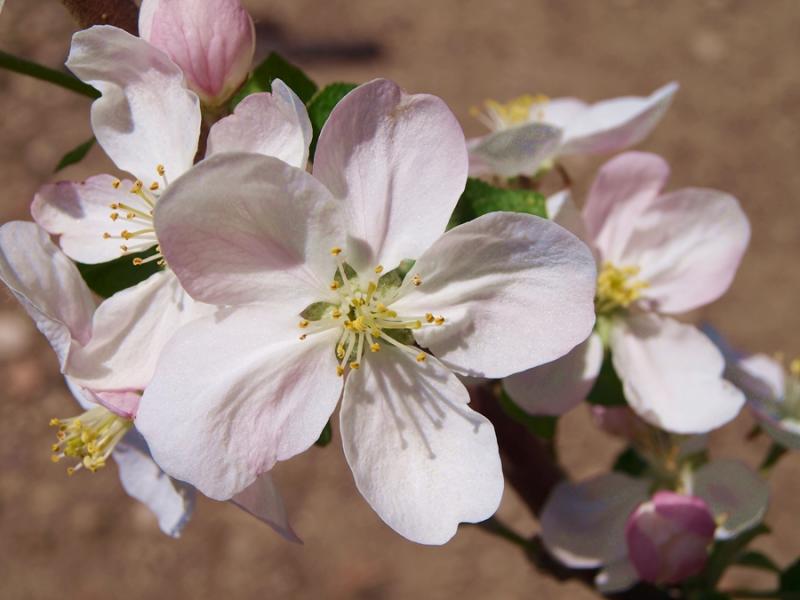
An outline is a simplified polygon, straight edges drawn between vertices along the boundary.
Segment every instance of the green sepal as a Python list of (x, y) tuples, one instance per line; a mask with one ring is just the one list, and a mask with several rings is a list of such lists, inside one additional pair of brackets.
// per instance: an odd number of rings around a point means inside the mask
[(612, 468), (613, 471), (626, 474), (636, 478), (640, 478), (646, 474), (649, 468), (647, 461), (632, 447), (629, 446), (618, 455)]
[(323, 447), (327, 446), (332, 440), (332, 426), (330, 421), (328, 421), (322, 431), (315, 443), (316, 446)]
[(747, 551), (738, 557), (735, 563), (738, 566), (750, 567), (769, 571), (780, 574), (781, 570), (771, 558), (760, 552), (756, 551)]
[(310, 147), (310, 156), (313, 161), (317, 143), (320, 133), (322, 129), (333, 109), (344, 96), (357, 87), (358, 84), (339, 82), (330, 84), (325, 87), (317, 93), (314, 96), (307, 104), (308, 115), (312, 125), (313, 131), (313, 138)]
[(527, 428), (529, 432), (538, 437), (543, 439), (550, 440), (554, 438), (557, 429), (558, 417), (554, 416), (540, 415), (535, 416), (527, 413), (515, 403), (511, 397), (503, 390), (500, 395), (499, 402), (505, 413), (514, 420)]
[(626, 406), (626, 402), (622, 383), (615, 371), (613, 365), (610, 352), (607, 351), (604, 356), (602, 366), (594, 385), (588, 395), (587, 400), (590, 404), (606, 406)]
[(317, 91), (317, 86), (301, 69), (287, 61), (277, 53), (273, 52), (256, 67), (251, 75), (233, 97), (231, 101), (232, 110), (240, 101), (250, 94), (262, 92), (271, 92), (271, 85), (273, 80), (280, 79), (297, 94), (303, 103), (308, 103)]
[(794, 592), (799, 593), (797, 598), (800, 598), (800, 559), (798, 559), (786, 568), (780, 575), (780, 592)]
[(461, 196), (450, 220), (449, 228), (462, 224), (489, 213), (499, 211), (519, 212), (547, 218), (546, 203), (545, 197), (541, 193), (530, 190), (499, 188), (479, 179), (473, 178), (468, 178), (465, 189)]
[(56, 173), (67, 167), (77, 163), (83, 160), (91, 149), (96, 141), (94, 137), (91, 137), (90, 139), (82, 143), (68, 152), (61, 158), (54, 171)]
[(117, 292), (127, 288), (132, 287), (145, 280), (161, 269), (156, 260), (137, 266), (133, 266), (133, 258), (140, 258), (145, 259), (156, 253), (155, 247), (143, 252), (128, 254), (117, 259), (105, 263), (93, 264), (76, 263), (82, 277), (92, 291), (104, 298), (108, 298)]

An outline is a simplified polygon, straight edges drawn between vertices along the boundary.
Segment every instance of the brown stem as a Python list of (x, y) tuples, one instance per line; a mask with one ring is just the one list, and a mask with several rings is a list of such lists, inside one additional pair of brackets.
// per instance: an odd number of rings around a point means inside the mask
[(81, 28), (86, 28), (96, 25), (106, 24), (115, 26), (125, 30), (134, 35), (138, 35), (138, 7), (130, 0), (61, 0), (64, 5)]

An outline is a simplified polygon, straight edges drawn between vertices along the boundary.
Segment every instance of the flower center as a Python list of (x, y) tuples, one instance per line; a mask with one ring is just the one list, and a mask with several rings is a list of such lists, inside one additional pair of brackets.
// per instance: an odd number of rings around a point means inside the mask
[[(372, 353), (381, 351), (383, 344), (388, 344), (414, 357), (416, 361), (422, 363), (427, 359), (427, 354), (416, 346), (411, 331), (427, 326), (442, 326), (446, 318), (428, 313), (424, 315), (400, 315), (390, 308), (408, 270), (404, 265), (384, 274), (384, 266), (378, 265), (369, 276), (365, 277), (358, 274), (344, 261), (341, 249), (337, 247), (330, 251), (336, 262), (336, 272), (330, 287), (338, 296), (338, 301), (333, 303), (325, 302), (313, 304), (303, 311), (299, 327), (306, 331), (299, 336), (302, 341), (310, 334), (334, 328), (341, 328), (341, 333), (335, 346), (335, 352), (338, 359), (337, 374), (343, 377), (346, 367), (358, 369), (367, 349)], [(411, 279), (412, 284), (418, 287), (423, 283), (420, 275), (416, 274)]]
[[(110, 216), (111, 220), (115, 222), (121, 218), (131, 223), (131, 229), (125, 229), (117, 235), (113, 235), (107, 232), (103, 233), (103, 238), (121, 240), (120, 250), (123, 256), (129, 253), (141, 252), (156, 247), (156, 253), (146, 258), (135, 257), (132, 262), (136, 267), (148, 262), (157, 261), (160, 267), (166, 264), (159, 247), (153, 224), (153, 211), (163, 188), (167, 186), (168, 182), (163, 165), (158, 165), (156, 171), (162, 182), (155, 180), (146, 188), (141, 180), (137, 180), (130, 188), (131, 200), (125, 203), (117, 202), (110, 204), (111, 211)], [(119, 189), (122, 182), (116, 178), (112, 183), (113, 189)]]
[(505, 104), (490, 99), (485, 101), (483, 111), (477, 107), (473, 107), (470, 112), (472, 116), (476, 118), (493, 131), (501, 130), (534, 121), (540, 122), (544, 120), (545, 114), (545, 108), (550, 99), (546, 96), (539, 94), (535, 95), (524, 95), (513, 99)]
[(67, 468), (67, 473), (71, 475), (83, 467), (93, 472), (105, 466), (108, 457), (116, 445), (133, 425), (133, 421), (117, 415), (103, 407), (97, 406), (76, 417), (64, 419), (52, 419), (49, 424), (58, 428), (57, 436), (58, 442), (52, 445), (52, 462), (58, 462), (65, 457), (76, 459), (78, 463)]
[(609, 262), (604, 262), (598, 276), (595, 302), (596, 314), (601, 315), (611, 314), (619, 309), (626, 309), (641, 296), (641, 291), (647, 287), (649, 283), (637, 278), (641, 268), (634, 266), (618, 267)]

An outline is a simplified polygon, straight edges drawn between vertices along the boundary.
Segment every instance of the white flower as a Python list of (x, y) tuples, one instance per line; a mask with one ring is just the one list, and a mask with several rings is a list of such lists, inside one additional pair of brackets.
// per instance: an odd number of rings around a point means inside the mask
[(562, 98), (550, 99), (544, 96), (521, 96), (504, 105), (492, 100), (486, 102), (484, 112), (475, 108), (473, 112), (492, 132), (484, 136), (470, 140), (470, 173), (475, 176), (494, 174), (507, 177), (536, 174), (537, 169), (550, 167), (559, 157), (567, 155), (605, 153), (621, 150), (639, 143), (650, 133), (664, 115), (678, 87), (677, 83), (670, 83), (655, 91), (648, 97), (621, 97), (589, 105), (575, 98)]
[[(133, 263), (156, 261), (163, 265), (152, 217), (154, 207), (169, 184), (192, 168), (200, 133), (201, 112), (197, 96), (187, 88), (183, 73), (166, 54), (143, 40), (111, 26), (98, 26), (75, 34), (67, 66), (81, 79), (97, 88), (103, 95), (92, 104), (92, 128), (100, 145), (119, 168), (132, 174), (137, 181), (121, 180), (109, 175), (98, 175), (80, 183), (64, 182), (44, 186), (33, 200), (32, 213), (37, 223), (52, 234), (60, 236), (60, 245), (68, 256), (82, 263), (102, 263), (128, 253), (157, 248), (151, 257)], [(118, 388), (125, 383), (141, 390), (150, 382), (160, 348), (179, 326), (214, 311), (215, 307), (197, 303), (184, 293), (175, 277), (167, 267), (133, 288), (120, 292), (102, 305), (95, 315), (95, 334), (87, 347), (79, 349), (71, 365), (70, 376), (95, 389)], [(233, 151), (258, 152), (277, 157), (303, 169), (306, 165), (312, 129), (303, 104), (287, 86), (277, 79), (272, 84), (273, 93), (253, 94), (238, 104), (235, 113), (217, 122), (209, 133), (207, 155)]]
[[(723, 378), (724, 359), (712, 342), (694, 327), (670, 317), (702, 306), (720, 297), (730, 285), (749, 240), (750, 226), (735, 197), (714, 190), (691, 188), (661, 194), (670, 172), (666, 163), (654, 154), (624, 153), (603, 165), (590, 191), (581, 216), (564, 193), (550, 200), (550, 208), (558, 208), (554, 219), (575, 231), (594, 248), (599, 267), (596, 307), (599, 325), (594, 335), (560, 361), (505, 379), (505, 389), (521, 407), (535, 414), (562, 414), (584, 399), (601, 369), (604, 341), (611, 349), (614, 368), (622, 381), (627, 402), (644, 419), (660, 428), (679, 433), (702, 433), (723, 425), (737, 415), (745, 400), (741, 392)], [(559, 381), (558, 387), (546, 381)]]
[(454, 535), (458, 523), (483, 521), (497, 509), (504, 483), (492, 424), (468, 408), (468, 392), (453, 372), (496, 378), (561, 356), (588, 335), (593, 323), (594, 262), (586, 246), (561, 227), (528, 214), (494, 213), (443, 233), (467, 178), (467, 153), (461, 129), (444, 102), (430, 95), (407, 95), (391, 82), (379, 80), (360, 86), (337, 105), (321, 134), (315, 157), (314, 176), (272, 158), (252, 155), (213, 156), (172, 185), (154, 212), (164, 255), (187, 291), (199, 301), (233, 307), (182, 328), (165, 348), (151, 386), (145, 391), (137, 422), (159, 463), (174, 476), (189, 482), (214, 499), (227, 499), (275, 464), (313, 445), (342, 395), (340, 422), (345, 454), (361, 493), (389, 526), (414, 542), (441, 544)]

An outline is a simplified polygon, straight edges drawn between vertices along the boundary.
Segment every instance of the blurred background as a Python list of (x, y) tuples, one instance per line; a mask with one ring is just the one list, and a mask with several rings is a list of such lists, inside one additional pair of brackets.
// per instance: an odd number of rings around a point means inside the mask
[[(468, 135), (479, 135), (482, 126), (469, 117), (469, 108), (490, 97), (502, 101), (521, 94), (572, 95), (592, 101), (623, 95), (646, 95), (670, 79), (683, 86), (665, 119), (641, 148), (663, 154), (674, 167), (670, 187), (703, 186), (726, 190), (740, 199), (753, 224), (752, 246), (728, 295), (695, 316), (713, 323), (742, 349), (800, 355), (800, 198), (800, 67), (800, 3), (795, 0), (438, 0), (372, 1), (247, 0), (258, 29), (260, 57), (274, 49), (301, 66), (320, 84), (390, 77), (409, 91), (442, 95), (461, 120)], [(316, 448), (276, 469), (301, 545), (291, 545), (232, 506), (200, 499), (194, 519), (177, 542), (162, 535), (148, 511), (122, 493), (113, 465), (95, 474), (81, 473), (71, 478), (49, 461), (50, 417), (73, 415), (77, 408), (62, 383), (53, 353), (4, 288), (0, 293), (0, 590), (2, 598), (104, 597), (247, 598), (594, 598), (595, 594), (576, 583), (558, 583), (534, 571), (517, 548), (468, 525), (444, 548), (414, 546), (389, 530), (358, 496), (343, 458), (338, 435), (327, 449)], [(29, 218), (28, 205), (39, 184), (55, 179), (52, 171), (62, 155), (91, 136), (87, 99), (23, 76), (0, 72), (0, 222)], [(8, 0), (0, 19), (0, 48), (53, 67), (64, 63), (74, 25), (58, 0)], [(800, 555), (800, 455), (785, 456), (774, 472), (769, 522), (775, 532), (756, 543), (784, 565)], [(571, 475), (582, 477), (607, 469), (621, 444), (592, 429), (585, 406), (562, 419), (559, 448)], [(734, 424), (712, 435), (713, 454), (739, 457), (755, 466), (767, 450), (766, 440), (742, 441), (753, 421), (744, 413)], [(508, 488), (499, 515), (524, 534), (534, 534), (538, 525)], [(73, 180), (114, 169), (96, 147), (85, 161), (57, 176)], [(566, 161), (581, 199), (599, 160)], [(726, 577), (730, 584), (751, 583), (751, 572), (734, 570)]]

